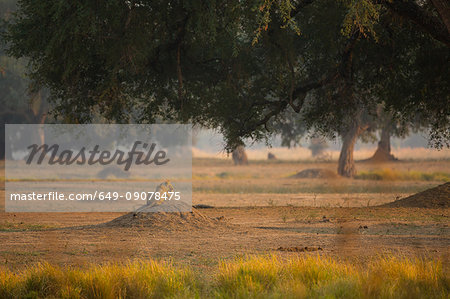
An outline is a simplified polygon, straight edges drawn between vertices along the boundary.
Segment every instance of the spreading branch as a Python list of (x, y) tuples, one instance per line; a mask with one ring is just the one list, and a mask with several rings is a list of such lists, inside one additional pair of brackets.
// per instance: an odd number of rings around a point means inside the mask
[(450, 34), (450, 2), (447, 1), (449, 0), (431, 0), (432, 5), (433, 4), (441, 18), (445, 25), (447, 29), (449, 36)]
[[(423, 8), (418, 5), (415, 1), (391, 0), (374, 0), (377, 4), (382, 4), (389, 9), (395, 13), (401, 16), (409, 19), (420, 27), (424, 31), (431, 35), (435, 39), (441, 42), (450, 47), (450, 34), (448, 29), (444, 23), (437, 17), (430, 14)], [(447, 13), (448, 16), (448, 10)]]

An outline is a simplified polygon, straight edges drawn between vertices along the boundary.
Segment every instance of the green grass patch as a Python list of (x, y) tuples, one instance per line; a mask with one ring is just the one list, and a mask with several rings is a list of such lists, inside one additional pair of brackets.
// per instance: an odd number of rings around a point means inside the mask
[(417, 171), (399, 171), (391, 169), (378, 169), (374, 170), (368, 171), (363, 171), (359, 173), (354, 177), (357, 179), (369, 180), (392, 181), (399, 181), (397, 180), (410, 181), (412, 180), (417, 181), (440, 181), (445, 182), (450, 181), (450, 173), (438, 172), (428, 173)]
[(55, 226), (39, 224), (31, 224), (20, 222), (9, 222), (8, 221), (0, 223), (0, 231), (29, 231), (42, 230), (46, 229), (55, 228)]
[(168, 262), (138, 261), (120, 264), (92, 265), (84, 269), (74, 268), (62, 268), (45, 263), (36, 265), (17, 273), (7, 270), (0, 270), (0, 298), (448, 298), (450, 286), (450, 279), (445, 273), (440, 262), (391, 257), (377, 258), (363, 266), (352, 263), (321, 257), (301, 257), (284, 259), (274, 256), (241, 257), (233, 261), (222, 261), (215, 268), (215, 275), (205, 276), (185, 266), (181, 267)]
[(22, 256), (27, 256), (29, 257), (34, 256), (41, 256), (46, 254), (48, 252), (46, 251), (0, 251), (0, 255), (5, 255)]
[(402, 185), (370, 184), (358, 185), (357, 184), (347, 185), (343, 184), (339, 185), (326, 185), (318, 183), (316, 184), (304, 184), (300, 183), (296, 184), (286, 184), (282, 185), (278, 184), (257, 184), (259, 183), (245, 185), (237, 183), (235, 184), (223, 184), (220, 182), (210, 182), (207, 184), (193, 184), (193, 192), (198, 193), (225, 194), (234, 194), (238, 193), (247, 194), (251, 193), (253, 194), (264, 193), (283, 194), (306, 193), (324, 194), (333, 193), (344, 194), (367, 193), (417, 193), (436, 186), (435, 184), (419, 185), (414, 184)]
[(255, 179), (260, 178), (260, 176), (255, 174), (242, 173), (238, 172), (228, 172), (224, 171), (226, 172), (221, 172), (216, 174), (216, 177), (220, 179)]
[(222, 171), (224, 172), (219, 172), (213, 175), (209, 175), (204, 173), (194, 174), (192, 177), (193, 180), (224, 180), (243, 179), (256, 179), (261, 178), (261, 176), (256, 174), (246, 173), (240, 172), (236, 172)]

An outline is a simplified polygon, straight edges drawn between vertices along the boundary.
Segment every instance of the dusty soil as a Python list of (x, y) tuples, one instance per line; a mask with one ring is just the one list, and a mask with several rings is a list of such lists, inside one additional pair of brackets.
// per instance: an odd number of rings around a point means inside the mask
[(91, 262), (122, 261), (139, 258), (173, 258), (177, 262), (190, 264), (200, 267), (207, 267), (215, 264), (219, 259), (226, 259), (245, 254), (276, 252), (283, 255), (296, 254), (306, 254), (311, 251), (277, 250), (281, 248), (322, 248), (312, 253), (364, 260), (371, 256), (386, 252), (410, 256), (431, 256), (440, 258), (448, 263), (450, 242), (449, 209), (379, 208), (312, 208), (290, 207), (249, 207), (245, 208), (218, 208), (201, 210), (201, 214), (212, 219), (222, 218), (221, 224), (199, 227), (191, 225), (181, 224), (176, 228), (171, 222), (166, 229), (164, 225), (128, 227), (101, 225), (122, 215), (115, 213), (67, 213), (36, 214), (30, 213), (2, 214), (0, 222), (14, 224), (11, 228), (0, 232), (1, 247), (0, 254), (0, 264), (12, 268), (20, 268), (34, 262), (47, 261), (63, 265), (84, 265)]

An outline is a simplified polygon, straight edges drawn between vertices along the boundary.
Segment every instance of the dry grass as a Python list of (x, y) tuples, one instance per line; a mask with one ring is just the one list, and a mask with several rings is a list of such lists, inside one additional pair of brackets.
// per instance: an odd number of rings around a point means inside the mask
[(447, 298), (449, 290), (449, 278), (445, 276), (440, 263), (420, 260), (411, 260), (389, 257), (375, 259), (364, 268), (355, 265), (326, 258), (315, 257), (299, 258), (283, 261), (274, 256), (269, 258), (255, 257), (239, 260), (233, 263), (221, 263), (218, 283), (219, 297), (258, 298), (264, 297), (269, 298)]
[(402, 171), (386, 168), (382, 169), (378, 169), (369, 171), (363, 171), (357, 174), (355, 178), (358, 179), (374, 180), (393, 181), (397, 181), (401, 180), (408, 181), (440, 181), (445, 182), (450, 181), (450, 173), (440, 172), (431, 172), (431, 173), (416, 171)]
[(260, 194), (301, 194), (305, 193), (328, 194), (334, 193), (345, 194), (389, 193), (396, 194), (410, 194), (420, 192), (429, 188), (435, 187), (440, 182), (426, 181), (394, 181), (396, 182), (381, 180), (374, 181), (372, 180), (361, 180), (339, 179), (335, 180), (317, 179), (280, 179), (277, 181), (270, 179), (212, 179), (210, 180), (197, 180), (193, 181), (193, 190), (194, 194)]
[[(267, 156), (269, 152), (274, 153), (278, 160), (289, 161), (316, 161), (317, 157), (312, 157), (311, 152), (308, 148), (300, 147), (292, 148), (278, 147), (258, 149), (254, 149), (250, 147), (246, 149), (247, 156), (251, 160), (267, 160)], [(392, 150), (392, 154), (401, 160), (410, 160), (422, 161), (426, 160), (430, 161), (443, 160), (450, 160), (450, 150), (448, 149), (439, 150), (431, 148), (406, 148), (395, 148)], [(193, 148), (193, 158), (200, 158), (223, 159), (231, 159), (231, 156), (223, 152), (208, 152), (197, 148)], [(354, 158), (357, 160), (363, 160), (371, 157), (374, 153), (376, 149), (375, 147), (371, 148), (364, 148), (354, 151)], [(327, 150), (325, 156), (325, 160), (337, 161), (340, 153), (338, 150)]]
[(111, 264), (100, 266), (93, 265), (83, 270), (76, 268), (65, 269), (47, 264), (38, 264), (19, 273), (13, 273), (7, 270), (0, 271), (0, 298), (7, 298), (144, 298), (364, 298), (448, 298), (450, 285), (450, 280), (445, 274), (440, 263), (435, 261), (413, 260), (391, 257), (377, 258), (364, 267), (345, 262), (322, 257), (299, 257), (286, 260), (273, 255), (241, 258), (230, 262), (221, 262), (216, 270), (216, 275), (206, 277), (186, 267), (175, 267), (172, 263), (150, 261), (146, 262), (133, 262), (125, 264)]

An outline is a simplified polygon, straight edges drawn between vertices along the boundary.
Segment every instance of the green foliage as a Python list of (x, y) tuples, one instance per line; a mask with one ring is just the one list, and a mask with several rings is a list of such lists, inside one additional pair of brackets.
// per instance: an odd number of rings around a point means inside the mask
[(331, 136), (342, 131), (357, 117), (376, 118), (376, 107), (381, 103), (402, 122), (413, 122), (419, 114), (431, 125), (433, 137), (445, 143), (449, 134), (450, 54), (447, 47), (419, 29), (417, 23), (397, 20), (386, 6), (369, 0), (355, 1), (318, 0), (314, 1), (266, 0), (229, 1), (225, 4), (214, 1), (86, 1), (20, 0), (18, 13), (10, 20), (3, 36), (7, 43), (8, 53), (16, 57), (27, 57), (30, 62), (30, 75), (36, 85), (49, 87), (57, 116), (70, 122), (88, 122), (98, 115), (115, 122), (189, 121), (207, 127), (217, 128), (226, 137), (229, 151), (248, 137), (253, 140), (267, 139), (276, 129), (276, 124), (293, 111), (300, 114), (296, 122), (301, 124), (303, 131), (314, 130), (324, 135)]
[(256, 9), (254, 9), (258, 19), (258, 28), (254, 31), (255, 34), (251, 45), (255, 45), (261, 37), (263, 31), (267, 31), (272, 21), (271, 17), (274, 13), (278, 13), (282, 20), (282, 24), (279, 26), (284, 29), (287, 28), (293, 31), (298, 35), (300, 35), (301, 31), (298, 24), (295, 20), (291, 15), (292, 11), (296, 8), (291, 0), (264, 0), (262, 4)]
[(348, 10), (343, 21), (342, 29), (342, 33), (350, 38), (354, 30), (358, 30), (364, 37), (368, 37), (370, 34), (377, 41), (377, 37), (375, 27), (379, 21), (380, 13), (381, 6), (377, 5), (372, 1), (368, 0), (344, 0), (343, 2), (347, 7)]

